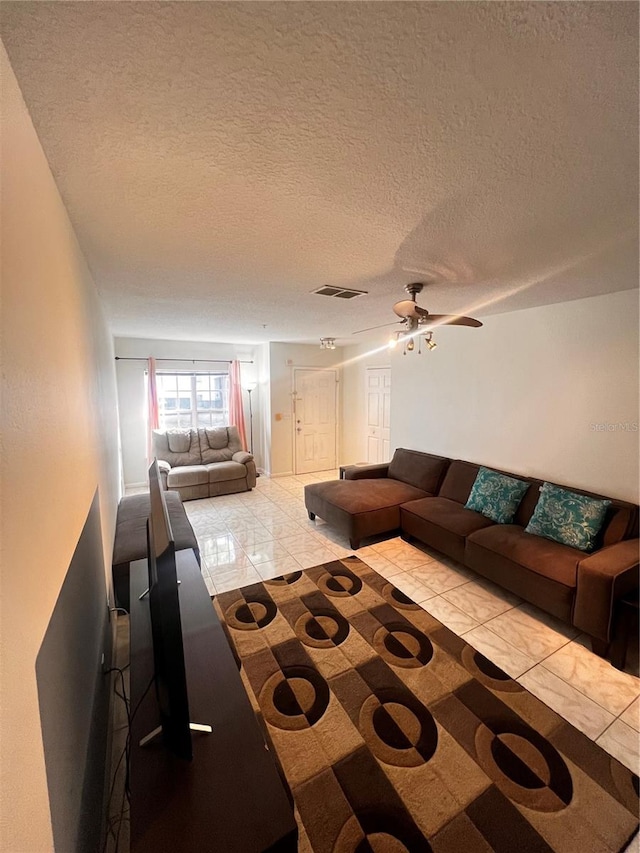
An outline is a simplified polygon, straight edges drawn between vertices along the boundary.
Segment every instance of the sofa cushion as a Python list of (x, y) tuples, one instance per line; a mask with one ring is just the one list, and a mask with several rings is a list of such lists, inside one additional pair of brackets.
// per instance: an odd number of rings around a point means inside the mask
[[(153, 430), (152, 436), (153, 454), (159, 460), (164, 460), (172, 466), (191, 466), (201, 464), (201, 458), (197, 432), (193, 430), (169, 431)], [(188, 448), (183, 452), (174, 452), (170, 446), (184, 446)], [(188, 446), (186, 442), (187, 436), (189, 441)]]
[(231, 460), (233, 452), (229, 446), (229, 441), (228, 428), (225, 426), (214, 428), (198, 428), (198, 434), (199, 444), (202, 463), (206, 465), (214, 463), (218, 463), (227, 462)]
[(223, 426), (224, 427), (204, 428), (203, 427), (202, 432), (206, 438), (209, 447), (215, 450), (219, 450), (228, 446), (229, 442), (227, 427)]
[(191, 441), (191, 430), (187, 429), (188, 430), (170, 430), (166, 432), (169, 449), (172, 453), (185, 453), (189, 452)]
[(361, 480), (346, 480), (328, 481), (312, 484), (305, 487), (305, 498), (310, 494), (316, 496), (319, 500), (336, 505), (347, 512), (353, 514), (366, 512), (396, 505), (425, 496), (425, 492), (410, 485), (393, 479), (376, 479), (371, 481)]
[(241, 441), (237, 426), (233, 425), (229, 425), (227, 428), (228, 435), (229, 449), (231, 450), (232, 454), (247, 449)]
[(247, 469), (245, 465), (234, 461), (225, 461), (210, 464), (205, 466), (208, 478), (208, 482), (221, 482), (245, 478), (247, 475)]
[(464, 537), (477, 530), (494, 524), (491, 520), (477, 512), (468, 509), (451, 500), (439, 497), (434, 497), (416, 501), (403, 505), (404, 509), (445, 529), (460, 536)]
[(399, 448), (395, 452), (388, 469), (388, 477), (410, 485), (434, 495), (437, 491), (449, 463), (447, 458), (421, 452)]
[(545, 482), (540, 491), (540, 497), (534, 513), (524, 532), (550, 539), (568, 546), (585, 551), (593, 550), (596, 538), (603, 524), (607, 508), (611, 505), (611, 500), (599, 500), (573, 492)]
[(519, 480), (486, 468), (481, 467), (475, 481), (465, 507), (475, 511), (500, 524), (510, 524), (513, 520), (516, 511), (525, 493), (529, 487), (529, 483)]
[(569, 546), (526, 533), (522, 527), (517, 525), (494, 525), (485, 529), (475, 531), (468, 536), (469, 543), (501, 556), (567, 587), (575, 587), (576, 583), (578, 563), (585, 557), (583, 552)]
[(180, 487), (200, 485), (208, 483), (208, 472), (205, 466), (201, 465), (186, 465), (173, 468), (167, 475), (167, 484), (169, 488), (176, 488)]
[(455, 501), (460, 504), (464, 505), (467, 501), (480, 468), (479, 465), (459, 460), (453, 460), (448, 467), (441, 486), (437, 494), (442, 498)]
[(476, 512), (465, 508), (455, 501), (439, 497), (430, 498), (404, 503), (401, 508), (401, 524), (403, 531), (417, 538), (424, 543), (460, 561), (463, 561), (465, 537), (474, 531), (494, 524), (491, 520)]

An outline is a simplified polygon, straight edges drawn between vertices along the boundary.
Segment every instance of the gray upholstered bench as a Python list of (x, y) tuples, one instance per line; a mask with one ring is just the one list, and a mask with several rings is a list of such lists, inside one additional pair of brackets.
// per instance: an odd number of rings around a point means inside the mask
[[(136, 495), (126, 496), (121, 499), (118, 507), (112, 564), (113, 583), (117, 606), (129, 610), (129, 563), (147, 557), (146, 523), (150, 510), (149, 493)], [(199, 564), (200, 556), (196, 536), (186, 514), (179, 492), (167, 491), (165, 496), (175, 542), (176, 550), (193, 549)]]

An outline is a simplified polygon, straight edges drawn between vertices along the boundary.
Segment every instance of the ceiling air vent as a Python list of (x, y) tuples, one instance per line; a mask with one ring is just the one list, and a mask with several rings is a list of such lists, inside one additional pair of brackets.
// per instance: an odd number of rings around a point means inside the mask
[(320, 295), (344, 299), (351, 299), (369, 293), (366, 291), (362, 291), (344, 288), (329, 286), (324, 286), (311, 292)]

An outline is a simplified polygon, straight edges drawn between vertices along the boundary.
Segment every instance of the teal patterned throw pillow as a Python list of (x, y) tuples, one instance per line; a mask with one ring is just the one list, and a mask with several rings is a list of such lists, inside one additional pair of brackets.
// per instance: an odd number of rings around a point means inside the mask
[(585, 551), (593, 550), (596, 538), (602, 526), (610, 500), (601, 500), (578, 494), (546, 482), (541, 486), (540, 495), (533, 515), (524, 531)]
[(480, 466), (480, 468), (465, 507), (480, 513), (498, 523), (505, 524), (511, 523), (518, 507), (530, 484)]

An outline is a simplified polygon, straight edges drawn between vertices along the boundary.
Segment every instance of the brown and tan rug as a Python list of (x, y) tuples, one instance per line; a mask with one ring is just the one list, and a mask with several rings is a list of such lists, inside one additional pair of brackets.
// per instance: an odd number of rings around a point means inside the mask
[(253, 704), (261, 712), (292, 791), (301, 828), (300, 850), (318, 853), (383, 853), (477, 853), (544, 853), (597, 853), (623, 850), (638, 828), (638, 778), (355, 556), (351, 557), (219, 595), (213, 600), (242, 662), (242, 675)]

